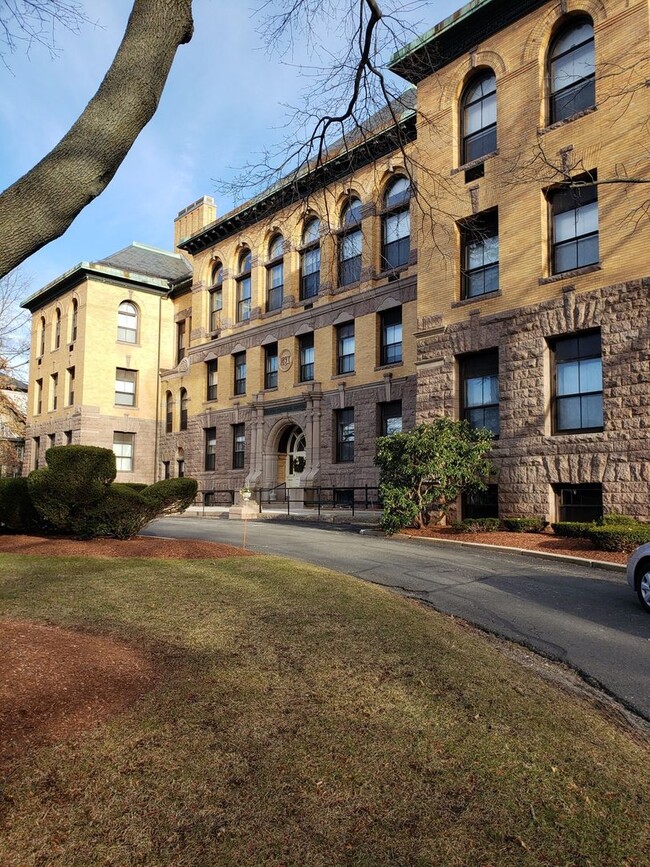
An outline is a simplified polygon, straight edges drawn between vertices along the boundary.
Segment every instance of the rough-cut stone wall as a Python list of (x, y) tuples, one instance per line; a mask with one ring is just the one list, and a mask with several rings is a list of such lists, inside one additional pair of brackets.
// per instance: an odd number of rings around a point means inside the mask
[[(428, 318), (418, 336), (418, 380), (417, 419), (420, 423), (441, 414), (457, 415), (459, 408), (458, 356), (495, 348), (499, 348), (500, 434), (492, 453), (498, 472), (500, 514), (554, 516), (553, 484), (602, 483), (604, 512), (622, 512), (650, 521), (650, 277), (579, 294), (568, 288), (561, 298), (482, 318), (476, 311), (464, 322), (444, 327), (439, 319)], [(552, 353), (548, 339), (600, 327), (602, 340), (604, 431), (593, 433), (552, 435), (551, 422)]]

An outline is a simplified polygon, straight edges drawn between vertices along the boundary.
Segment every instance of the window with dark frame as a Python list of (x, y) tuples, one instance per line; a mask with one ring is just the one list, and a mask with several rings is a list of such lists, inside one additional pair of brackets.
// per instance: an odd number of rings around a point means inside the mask
[(498, 485), (488, 485), (486, 489), (482, 491), (464, 492), (461, 497), (461, 514), (463, 520), (470, 519), (499, 518), (498, 505)]
[(61, 335), (61, 312), (58, 308), (56, 311), (55, 323), (54, 340), (54, 349), (58, 349), (60, 347)]
[(314, 332), (299, 336), (299, 382), (309, 382), (314, 380), (315, 371), (314, 368), (315, 359), (314, 344)]
[(48, 436), (48, 449), (51, 448), (55, 447), (56, 443), (56, 433), (46, 435)]
[(382, 403), (378, 405), (379, 414), (379, 436), (389, 436), (402, 432), (403, 428), (402, 409), (402, 400), (393, 401)]
[(56, 410), (58, 405), (58, 373), (56, 373), (51, 375), (50, 380), (50, 406), (52, 411)]
[(462, 128), (462, 137), (461, 160), (462, 164), (467, 164), (495, 151), (497, 147), (497, 112), (496, 79), (494, 72), (488, 70), (481, 73), (470, 81), (464, 92), (461, 100)]
[(132, 302), (126, 301), (122, 301), (118, 308), (118, 317), (117, 340), (121, 342), (125, 342), (134, 344), (137, 342), (138, 322), (138, 311), (136, 306)]
[(185, 478), (185, 463), (184, 459), (177, 459), (177, 478)]
[(560, 522), (590, 522), (598, 520), (603, 517), (602, 484), (585, 484), (571, 485), (559, 484), (554, 486), (557, 506), (556, 513)]
[(73, 441), (73, 435), (72, 430), (67, 430), (65, 431), (64, 432), (64, 445), (71, 445)]
[(361, 202), (358, 198), (353, 197), (346, 204), (341, 215), (341, 233), (339, 239), (339, 286), (345, 286), (359, 281), (361, 277), (362, 253)]
[(485, 428), (491, 432), (495, 438), (499, 438), (499, 372), (498, 349), (462, 357), (459, 361), (461, 392), (461, 417), (467, 421), (472, 428), (477, 429)]
[(204, 469), (207, 471), (214, 471), (216, 468), (216, 427), (212, 427), (204, 429), (205, 454), (204, 455)]
[(383, 204), (384, 212), (382, 216), (382, 256), (381, 267), (382, 271), (393, 270), (408, 265), (410, 254), (410, 207), (411, 187), (409, 179), (402, 176), (393, 180), (387, 188), (384, 197)]
[(244, 468), (245, 462), (245, 424), (241, 423), (232, 425), (233, 435), (233, 469), (240, 469)]
[(340, 463), (347, 462), (354, 462), (355, 426), (353, 408), (347, 408), (336, 411), (336, 462)]
[(116, 406), (136, 406), (136, 385), (137, 371), (129, 369), (120, 368), (116, 368), (115, 385), (115, 396), (114, 401)]
[(573, 180), (575, 187), (557, 187), (550, 190), (547, 195), (551, 210), (552, 226), (552, 274), (559, 274), (599, 263), (599, 234), (597, 178), (594, 172)]
[(40, 447), (40, 437), (33, 437), (33, 469), (39, 469)]
[(167, 390), (166, 396), (165, 419), (165, 433), (172, 433), (173, 429), (173, 398), (171, 392)]
[(556, 339), (551, 342), (554, 364), (554, 433), (565, 433), (599, 431), (603, 429), (603, 398), (601, 337), (600, 332), (589, 332)]
[(306, 300), (317, 296), (320, 288), (320, 262), (321, 258), (320, 243), (320, 230), (321, 226), (319, 218), (312, 218), (305, 223), (302, 240), (303, 246), (300, 255), (300, 300)]
[(188, 394), (186, 388), (181, 388), (180, 393), (180, 422), (179, 429), (184, 432), (188, 427)]
[(162, 462), (163, 466), (163, 478), (168, 480), (171, 476), (171, 463), (168, 459)]
[(461, 299), (467, 299), (499, 291), (499, 234), (497, 209), (476, 215), (459, 224), (461, 243)]
[(134, 465), (134, 450), (135, 434), (133, 433), (115, 431), (113, 437), (113, 450), (116, 457), (116, 468), (118, 472), (132, 472)]
[(46, 325), (45, 318), (41, 317), (40, 321), (39, 330), (39, 350), (38, 354), (41, 358), (45, 354), (45, 350), (46, 336), (45, 338)]
[(548, 71), (550, 103), (549, 120), (551, 124), (564, 120), (595, 105), (595, 49), (593, 23), (587, 16), (577, 16), (569, 19), (568, 23), (557, 34), (550, 46)]
[(353, 373), (355, 369), (355, 332), (354, 321), (337, 326), (336, 330), (337, 340), (337, 374)]
[(402, 363), (402, 307), (396, 307), (380, 312), (380, 366)]
[(267, 265), (267, 303), (266, 305), (267, 313), (282, 309), (283, 299), (284, 273), (284, 262), (283, 258), (284, 250), (284, 241), (281, 235), (276, 235), (272, 240), (269, 246), (269, 262)]
[(206, 368), (207, 386), (206, 399), (209, 401), (217, 400), (218, 370), (218, 358), (206, 360)]
[(250, 320), (252, 291), (251, 274), (252, 263), (250, 250), (244, 250), (239, 259), (239, 265), (238, 274), (236, 278), (237, 290), (236, 313), (236, 322), (244, 322)]
[(68, 390), (67, 399), (67, 405), (71, 407), (74, 403), (75, 393), (75, 367), (73, 366), (68, 368), (67, 369)]
[(234, 374), (234, 395), (242, 395), (246, 394), (246, 375), (247, 371), (246, 366), (246, 351), (233, 354)]
[(212, 285), (209, 291), (209, 308), (210, 330), (212, 332), (220, 331), (221, 325), (221, 316), (223, 305), (223, 268), (220, 263), (214, 267), (212, 278)]
[(176, 362), (177, 364), (186, 356), (186, 320), (182, 320), (177, 323), (177, 343)]
[(78, 303), (76, 299), (73, 299), (72, 304), (71, 316), (70, 337), (70, 342), (73, 343), (77, 340), (78, 322)]
[(278, 344), (275, 343), (264, 346), (264, 389), (276, 389), (278, 385)]
[(36, 382), (35, 407), (35, 414), (38, 415), (42, 413), (43, 382), (43, 379), (37, 379)]

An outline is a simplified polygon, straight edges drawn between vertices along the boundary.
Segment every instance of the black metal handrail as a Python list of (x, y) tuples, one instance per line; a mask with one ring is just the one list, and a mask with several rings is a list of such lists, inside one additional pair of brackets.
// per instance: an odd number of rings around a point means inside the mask
[[(316, 509), (319, 516), (324, 508), (350, 510), (353, 517), (358, 510), (381, 510), (381, 505), (378, 486), (366, 486), (341, 487), (335, 486), (291, 489), (283, 483), (273, 487), (252, 489), (252, 498), (257, 502), (259, 513), (263, 512), (263, 505), (286, 503), (287, 515), (291, 514), (291, 506)], [(198, 491), (203, 511), (206, 506), (217, 505), (231, 506), (235, 504), (238, 489), (214, 489)], [(270, 498), (270, 494), (283, 488), (283, 500)], [(300, 492), (300, 496), (292, 498), (290, 494), (294, 491)]]

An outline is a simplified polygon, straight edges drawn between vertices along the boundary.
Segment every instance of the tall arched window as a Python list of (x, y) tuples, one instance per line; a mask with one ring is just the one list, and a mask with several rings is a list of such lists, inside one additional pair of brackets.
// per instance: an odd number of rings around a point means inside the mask
[(591, 19), (586, 16), (580, 16), (571, 19), (558, 33), (550, 46), (549, 61), (550, 123), (558, 122), (595, 105), (595, 50), (593, 25)]
[(41, 316), (39, 327), (38, 339), (39, 343), (38, 352), (38, 356), (41, 357), (45, 354), (45, 337), (46, 325), (45, 318)]
[(70, 342), (73, 343), (77, 340), (78, 320), (78, 303), (76, 299), (73, 299), (72, 302), (71, 314), (70, 331)]
[(267, 265), (267, 302), (266, 306), (267, 312), (282, 309), (283, 297), (284, 271), (283, 255), (284, 253), (284, 241), (281, 235), (276, 235), (272, 238), (269, 248), (269, 261)]
[(138, 311), (136, 305), (128, 301), (124, 301), (119, 305), (118, 312), (118, 322), (117, 337), (118, 341), (136, 344), (137, 341), (138, 323)]
[(497, 118), (496, 79), (494, 73), (487, 69), (471, 80), (465, 90), (461, 101), (462, 109), (462, 145), (461, 162), (465, 164), (478, 159), (496, 150), (497, 146)]
[(342, 231), (339, 241), (339, 285), (343, 286), (359, 281), (361, 276), (362, 252), (361, 201), (357, 198), (352, 196), (343, 208), (341, 215), (341, 227)]
[(320, 219), (312, 218), (306, 222), (303, 231), (301, 256), (300, 299), (304, 300), (318, 295), (320, 280)]
[(220, 262), (213, 267), (211, 287), (209, 293), (209, 305), (210, 331), (213, 332), (220, 330), (221, 326), (221, 316), (223, 305), (223, 268)]
[(54, 334), (54, 349), (58, 349), (60, 345), (61, 333), (61, 311), (57, 308), (55, 313)]
[(180, 430), (183, 431), (187, 430), (188, 424), (188, 394), (186, 388), (181, 388), (180, 393)]
[(166, 391), (165, 412), (165, 432), (170, 434), (173, 430), (173, 399), (171, 391)]
[(247, 321), (250, 319), (251, 307), (251, 252), (246, 248), (242, 252), (239, 258), (237, 280), (237, 303), (236, 318), (237, 322)]
[(382, 270), (389, 270), (398, 268), (408, 264), (410, 252), (410, 204), (411, 187), (408, 178), (401, 176), (392, 181), (388, 186), (384, 194), (382, 224)]

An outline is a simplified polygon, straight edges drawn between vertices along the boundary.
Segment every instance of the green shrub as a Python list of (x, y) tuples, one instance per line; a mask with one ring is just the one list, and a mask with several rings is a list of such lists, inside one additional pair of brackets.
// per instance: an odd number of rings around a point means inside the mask
[(634, 526), (617, 526), (613, 525), (601, 526), (593, 526), (587, 535), (598, 550), (629, 553), (635, 550), (639, 545), (650, 542), (650, 526), (638, 523)]
[(467, 519), (453, 524), (453, 529), (459, 532), (467, 533), (490, 532), (497, 532), (501, 530), (501, 521), (497, 518), (477, 518), (475, 519)]
[(602, 518), (595, 522), (599, 526), (609, 526), (613, 525), (618, 526), (638, 526), (639, 522), (635, 518), (618, 513), (613, 512), (603, 516)]
[(189, 478), (173, 478), (159, 481), (145, 488), (141, 494), (151, 505), (157, 515), (166, 514), (185, 511), (194, 501), (197, 495), (198, 485), (196, 480)]
[(518, 518), (513, 517), (501, 519), (505, 529), (511, 532), (522, 533), (542, 533), (548, 524), (548, 522), (541, 518), (532, 517), (526, 518)]
[(114, 483), (114, 487), (118, 485), (122, 487), (130, 489), (135, 491), (140, 492), (149, 486), (145, 483), (127, 482), (120, 482), (118, 483)]
[(29, 494), (27, 478), (12, 478), (0, 479), (0, 524), (5, 529), (15, 533), (23, 533), (32, 531), (40, 527), (39, 515), (34, 508)]
[(578, 522), (559, 522), (551, 524), (552, 529), (555, 534), (559, 536), (571, 538), (589, 538), (589, 531), (596, 525), (592, 523)]
[(112, 537), (120, 539), (127, 539), (137, 534), (156, 515), (151, 503), (129, 485), (119, 483), (110, 486), (101, 500), (76, 520), (74, 533), (78, 538), (87, 539), (98, 537)]
[(62, 472), (78, 479), (91, 479), (104, 485), (108, 484), (115, 479), (116, 471), (115, 455), (112, 450), (94, 446), (72, 445), (53, 447), (47, 450), (45, 455), (48, 469), (54, 472)]

